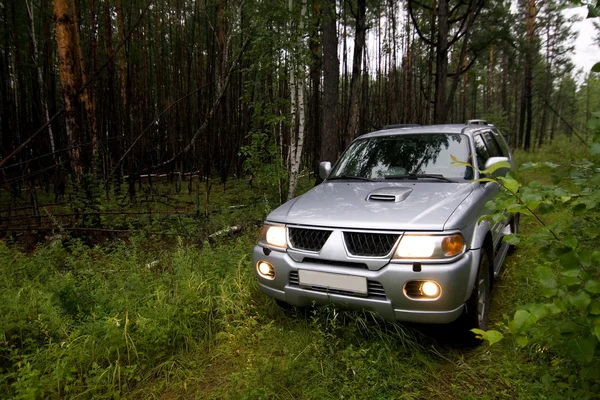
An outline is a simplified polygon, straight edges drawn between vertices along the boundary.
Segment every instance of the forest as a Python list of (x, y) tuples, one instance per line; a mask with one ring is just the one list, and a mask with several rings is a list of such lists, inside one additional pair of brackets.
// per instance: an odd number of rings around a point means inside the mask
[[(600, 253), (595, 245), (600, 234), (600, 64), (587, 71), (573, 61), (577, 35), (587, 35), (600, 45), (600, 24), (591, 32), (577, 32), (572, 9), (585, 7), (588, 18), (600, 17), (600, 3), (572, 0), (275, 0), (0, 0), (0, 272), (6, 279), (0, 286), (0, 392), (11, 398), (182, 398), (597, 398), (600, 392)], [(391, 124), (460, 124), (470, 119), (484, 119), (498, 127), (512, 147), (519, 169), (490, 208), (498, 212), (507, 208), (523, 214), (523, 233), (511, 239), (517, 246), (493, 298), (493, 330), (482, 336), (486, 343), (476, 349), (458, 347), (434, 329), (386, 322), (367, 312), (340, 311), (331, 307), (284, 312), (258, 291), (249, 257), (266, 213), (319, 183), (318, 162), (335, 160), (355, 138)]]

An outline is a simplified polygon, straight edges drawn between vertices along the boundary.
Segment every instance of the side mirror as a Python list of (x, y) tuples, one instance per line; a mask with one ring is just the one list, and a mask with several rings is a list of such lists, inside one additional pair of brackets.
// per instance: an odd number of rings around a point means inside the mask
[(511, 167), (510, 160), (506, 157), (490, 157), (486, 162), (484, 168), (486, 170), (491, 169), (491, 175), (495, 177), (504, 176), (510, 171)]
[(332, 167), (330, 162), (326, 161), (319, 163), (319, 175), (321, 179), (326, 180), (329, 175), (331, 171)]

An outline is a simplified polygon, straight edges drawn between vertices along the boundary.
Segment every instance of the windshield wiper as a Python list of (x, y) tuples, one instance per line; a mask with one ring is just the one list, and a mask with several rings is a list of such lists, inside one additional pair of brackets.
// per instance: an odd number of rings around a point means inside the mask
[(435, 179), (443, 181), (448, 182), (454, 183), (455, 181), (447, 178), (440, 174), (404, 174), (400, 175), (395, 175), (385, 176), (384, 179), (389, 180), (397, 179), (402, 180), (408, 180), (429, 179)]
[(329, 180), (359, 180), (363, 181), (374, 182), (375, 180), (368, 178), (357, 176), (341, 175), (326, 179)]

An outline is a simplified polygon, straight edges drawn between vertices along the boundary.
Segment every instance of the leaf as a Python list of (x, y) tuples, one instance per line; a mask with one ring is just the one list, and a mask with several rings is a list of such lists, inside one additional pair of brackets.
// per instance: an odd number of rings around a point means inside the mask
[[(600, 72), (600, 62), (594, 65), (591, 70), (593, 72)], [(590, 12), (588, 15), (588, 18), (590, 18), (591, 11), (591, 7), (590, 10), (589, 8)], [(594, 6), (594, 12), (598, 13), (597, 12), (597, 10)], [(598, 16), (597, 14), (596, 16)]]
[(518, 335), (516, 336), (516, 340), (517, 344), (521, 347), (525, 347), (527, 345), (528, 341), (528, 340), (527, 336), (523, 335)]
[(473, 328), (475, 329), (470, 330), (477, 335), (475, 336), (480, 339), (488, 341), (488, 343), (490, 346), (498, 342), (503, 339), (504, 335), (500, 332), (496, 330), (492, 330), (484, 331), (479, 329)]
[(488, 168), (480, 172), (485, 175), (491, 175), (496, 171), (499, 169), (503, 168), (507, 169), (511, 169), (511, 164), (507, 161), (503, 161), (495, 163)]
[(586, 311), (588, 306), (591, 301), (589, 294), (582, 290), (580, 290), (575, 293), (567, 296), (567, 300), (574, 306), (583, 311)]
[(592, 330), (592, 334), (599, 340), (600, 340), (600, 325), (597, 325), (593, 326), (591, 330)]
[(592, 300), (588, 308), (588, 314), (595, 315), (600, 315), (600, 301), (593, 299), (595, 300)]
[(542, 266), (535, 268), (535, 275), (541, 287), (541, 294), (546, 297), (550, 297), (556, 294), (557, 290), (557, 283), (553, 275), (553, 271), (549, 267)]
[(563, 254), (558, 257), (560, 262), (563, 267), (568, 269), (579, 268), (580, 264), (579, 260), (576, 253), (577, 252), (571, 251), (568, 252)]
[(598, 280), (588, 280), (585, 285), (585, 289), (589, 292), (593, 294), (599, 294), (600, 292), (600, 281)]
[(533, 315), (530, 317), (530, 321), (535, 322), (545, 317), (550, 313), (548, 306), (549, 305), (537, 303), (532, 303), (534, 304), (529, 304), (527, 307), (527, 311), (528, 311)]
[(583, 338), (574, 338), (568, 341), (567, 346), (568, 351), (569, 349), (569, 355), (575, 360), (584, 363), (589, 363), (593, 360), (594, 352), (597, 342), (596, 338), (593, 336)]
[(569, 236), (564, 239), (564, 241), (569, 247), (573, 249), (577, 248), (577, 244), (578, 244), (577, 238), (573, 236)]
[(491, 178), (480, 178), (472, 181), (475, 182), (492, 182), (498, 184), (500, 183), (496, 180)]
[(506, 235), (503, 237), (503, 241), (511, 245), (516, 245), (520, 243), (520, 240), (518, 236), (514, 234), (508, 234), (510, 235)]
[(498, 179), (502, 182), (502, 186), (506, 188), (508, 190), (513, 193), (516, 193), (521, 185), (520, 186), (519, 182), (514, 179), (506, 177), (499, 177)]
[(596, 142), (590, 146), (590, 153), (594, 156), (596, 156), (600, 154), (600, 143)]
[(516, 334), (521, 332), (529, 326), (528, 321), (529, 321), (530, 313), (524, 310), (516, 310), (513, 320), (509, 322), (509, 329), (511, 333)]

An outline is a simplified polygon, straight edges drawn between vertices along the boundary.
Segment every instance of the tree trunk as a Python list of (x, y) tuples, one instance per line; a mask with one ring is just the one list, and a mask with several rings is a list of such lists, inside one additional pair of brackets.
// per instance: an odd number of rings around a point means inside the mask
[(434, 123), (447, 123), (446, 94), (446, 87), (448, 68), (448, 34), (449, 26), (448, 21), (449, 7), (448, 0), (439, 0), (437, 22), (437, 39), (436, 62), (435, 89)]
[(40, 101), (42, 106), (43, 118), (44, 116), (43, 123), (48, 125), (47, 127), (50, 146), (53, 158), (55, 158), (55, 142), (51, 124), (48, 123), (50, 119), (47, 100), (45, 95), (43, 78), (41, 69), (39, 65), (38, 48), (35, 33), (35, 27), (31, 0), (26, 0), (26, 4), (29, 21), (29, 30), (33, 51), (33, 64), (35, 65)]
[(61, 85), (63, 89), (64, 108), (68, 146), (70, 147), (71, 165), (73, 172), (75, 184), (78, 185), (83, 180), (83, 167), (80, 158), (81, 123), (78, 115), (79, 105), (79, 100), (77, 94), (79, 87), (79, 80), (77, 74), (74, 46), (73, 29), (73, 20), (70, 15), (67, 0), (54, 0), (54, 15)]
[(528, 0), (526, 25), (527, 29), (526, 34), (526, 45), (525, 70), (525, 92), (524, 97), (525, 103), (526, 123), (523, 150), (529, 151), (531, 144), (532, 114), (532, 98), (533, 80), (532, 75), (533, 65), (533, 55), (535, 43), (535, 25), (536, 7), (535, 0)]
[(356, 28), (356, 34), (354, 44), (353, 65), (350, 92), (349, 111), (347, 127), (347, 131), (345, 137), (345, 147), (347, 147), (350, 143), (359, 134), (359, 111), (360, 91), (362, 59), (366, 35), (366, 0), (357, 0)]
[[(290, 83), (291, 109), (290, 145), (289, 154), (290, 163), (289, 178), (287, 201), (295, 197), (296, 188), (304, 142), (305, 120), (305, 104), (304, 100), (305, 80), (304, 71), (305, 69), (303, 65), (299, 68), (290, 60)], [(298, 37), (303, 38), (304, 28), (304, 18), (306, 14), (307, 6), (306, 0), (303, 0), (299, 25), (298, 27), (299, 33)], [(298, 43), (297, 50), (302, 49), (304, 44), (303, 40), (299, 38)], [(289, 0), (289, 8), (291, 12), (293, 8), (293, 0)], [(297, 139), (295, 133), (296, 129), (296, 118), (298, 122)], [(298, 77), (295, 76), (298, 71)]]
[(333, 163), (337, 158), (339, 151), (338, 121), (339, 115), (338, 97), (339, 81), (338, 41), (336, 23), (336, 0), (324, 0), (322, 10), (323, 26), (323, 106), (320, 154), (320, 161), (329, 161)]

